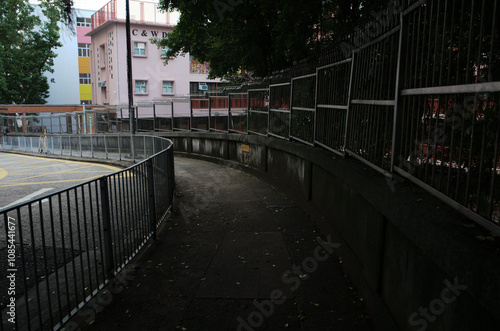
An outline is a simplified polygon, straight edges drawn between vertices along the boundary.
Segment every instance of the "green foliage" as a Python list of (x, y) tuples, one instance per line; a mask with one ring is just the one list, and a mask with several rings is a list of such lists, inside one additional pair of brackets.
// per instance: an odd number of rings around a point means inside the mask
[(45, 17), (43, 20), (37, 15), (34, 8), (27, 1), (19, 0), (0, 0), (0, 5), (3, 9), (0, 13), (0, 104), (43, 104), (48, 96), (49, 85), (44, 73), (53, 71), (52, 67), (56, 56), (54, 49), (61, 46), (59, 39), (59, 28), (58, 23), (67, 20), (68, 14), (71, 9), (72, 2), (68, 0), (44, 0), (40, 5), (40, 9)]
[(307, 0), (196, 0), (160, 0), (160, 4), (164, 10), (178, 10), (181, 14), (178, 24), (166, 39), (154, 41), (160, 46), (169, 47), (168, 58), (189, 53), (199, 60), (211, 62), (211, 77), (229, 77), (243, 70), (253, 72), (256, 76), (263, 77), (275, 71), (289, 67), (294, 63), (315, 54), (322, 46), (324, 42), (334, 40), (338, 35), (335, 31), (351, 25), (380, 4), (387, 6), (387, 0)]

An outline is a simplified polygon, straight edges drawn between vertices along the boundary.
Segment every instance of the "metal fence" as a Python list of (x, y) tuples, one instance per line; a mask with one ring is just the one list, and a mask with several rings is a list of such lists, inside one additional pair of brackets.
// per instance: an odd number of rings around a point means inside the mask
[[(8, 294), (15, 299), (15, 328), (19, 330), (58, 329), (102, 288), (112, 281), (116, 281), (115, 277), (136, 254), (149, 238), (154, 237), (156, 229), (171, 208), (175, 185), (172, 141), (158, 137), (138, 136), (133, 138), (122, 136), (62, 136), (54, 137), (48, 136), (46, 147), (52, 152), (69, 155), (115, 158), (144, 159), (132, 167), (23, 203), (0, 209), (0, 259), (3, 269), (12, 275), (16, 285), (15, 293), (9, 291), (10, 282), (0, 281), (2, 309), (0, 330), (12, 328)], [(24, 137), (1, 137), (1, 149), (36, 151), (36, 138)]]
[[(339, 155), (354, 157), (387, 176), (389, 186), (397, 175), (407, 178), (460, 211), (487, 229), (500, 235), (500, 116), (497, 108), (500, 95), (500, 41), (498, 0), (403, 0), (389, 1), (387, 9), (372, 13), (372, 20), (357, 28), (340, 43), (325, 50), (317, 57), (254, 83), (232, 88), (215, 96), (170, 101), (171, 112), (166, 115), (153, 113), (153, 120), (145, 118), (144, 112), (137, 112), (137, 122), (146, 121), (153, 123), (136, 127), (155, 131), (176, 130), (228, 132), (263, 135), (293, 140), (313, 146), (319, 146)], [(107, 127), (127, 132), (129, 125), (126, 110), (116, 110), (116, 124)]]
[[(393, 188), (395, 175), (403, 176), (449, 204), (492, 232), (500, 235), (500, 115), (498, 108), (500, 93), (500, 34), (498, 22), (498, 0), (465, 1), (461, 0), (406, 0), (389, 3), (387, 10), (373, 14), (372, 21), (356, 29), (339, 44), (326, 50), (318, 57), (267, 78), (254, 85), (246, 85), (229, 92), (228, 131), (264, 135), (293, 140), (313, 146), (320, 146), (342, 156), (350, 156), (358, 159), (386, 176), (389, 184)], [(239, 114), (239, 128), (235, 130), (235, 120), (232, 112), (233, 100), (247, 100), (247, 108)], [(210, 118), (209, 105), (213, 97), (207, 97), (207, 122)], [(207, 126), (199, 127), (191, 121), (193, 131), (205, 130)]]

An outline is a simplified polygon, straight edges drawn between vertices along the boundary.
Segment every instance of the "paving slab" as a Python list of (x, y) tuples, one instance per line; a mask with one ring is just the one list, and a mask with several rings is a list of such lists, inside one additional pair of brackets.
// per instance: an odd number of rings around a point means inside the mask
[(175, 163), (177, 188), (175, 210), (158, 233), (158, 241), (153, 241), (124, 270), (125, 280), (119, 289), (103, 300), (98, 297), (70, 320), (67, 330), (78, 328), (82, 330), (342, 330), (373, 330), (370, 317), (366, 310), (362, 299), (357, 296), (350, 280), (342, 271), (342, 262), (335, 253), (338, 244), (331, 243), (321, 234), (312, 217), (302, 210), (290, 196), (262, 180), (242, 171), (208, 162), (176, 156)]

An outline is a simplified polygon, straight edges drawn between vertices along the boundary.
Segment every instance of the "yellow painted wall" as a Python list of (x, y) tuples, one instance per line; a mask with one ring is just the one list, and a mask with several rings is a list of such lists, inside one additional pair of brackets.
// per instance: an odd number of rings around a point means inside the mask
[(91, 85), (89, 84), (81, 84), (79, 85), (80, 89), (80, 100), (92, 100), (91, 89)]
[(90, 73), (90, 58), (88, 57), (78, 57), (79, 73)]

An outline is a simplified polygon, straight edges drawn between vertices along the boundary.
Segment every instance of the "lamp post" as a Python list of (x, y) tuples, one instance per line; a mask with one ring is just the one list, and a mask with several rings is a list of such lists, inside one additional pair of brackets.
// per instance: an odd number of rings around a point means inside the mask
[(126, 0), (126, 33), (127, 55), (127, 68), (128, 90), (128, 104), (130, 124), (130, 129), (131, 135), (135, 135), (135, 111), (133, 107), (133, 95), (132, 72), (132, 67), (131, 46), (131, 42), (130, 19), (130, 15), (129, 0)]

